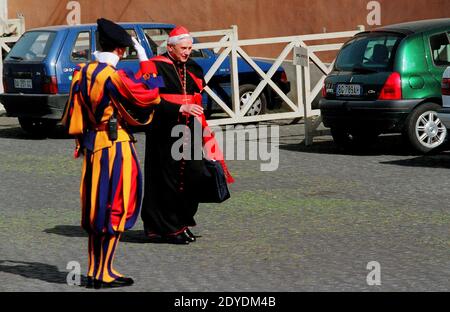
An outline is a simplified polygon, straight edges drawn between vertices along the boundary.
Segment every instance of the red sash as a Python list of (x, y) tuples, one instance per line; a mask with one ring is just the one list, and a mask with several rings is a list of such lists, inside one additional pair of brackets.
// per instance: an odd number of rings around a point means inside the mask
[(181, 105), (186, 104), (196, 104), (201, 105), (202, 103), (202, 97), (200, 93), (196, 93), (193, 95), (171, 94), (160, 94), (160, 97), (169, 102)]

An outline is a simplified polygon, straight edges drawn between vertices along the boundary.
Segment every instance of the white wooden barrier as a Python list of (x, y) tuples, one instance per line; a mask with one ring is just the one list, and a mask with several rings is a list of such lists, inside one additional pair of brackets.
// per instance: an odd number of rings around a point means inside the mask
[[(268, 38), (242, 40), (238, 39), (238, 27), (233, 25), (230, 29), (214, 31), (193, 32), (192, 35), (197, 38), (202, 37), (222, 37), (216, 42), (203, 42), (194, 44), (194, 49), (213, 49), (217, 52), (221, 51), (214, 64), (205, 75), (205, 80), (207, 84), (225, 59), (230, 56), (232, 95), (232, 105), (231, 109), (208, 85), (205, 90), (212, 99), (221, 107), (228, 117), (209, 120), (210, 126), (285, 119), (304, 118), (305, 130), (305, 141), (307, 145), (311, 144), (314, 133), (320, 123), (320, 110), (311, 108), (311, 103), (321, 90), (325, 77), (330, 71), (333, 65), (329, 66), (325, 65), (315, 53), (322, 51), (339, 50), (343, 43), (315, 45), (306, 45), (306, 41), (348, 38), (363, 30), (361, 26), (355, 31), (351, 31)], [(291, 83), (291, 89), (296, 88), (297, 97), (293, 101), (271, 80), (277, 70), (292, 52), (295, 52), (297, 47), (303, 47), (308, 61), (302, 66), (297, 63), (295, 70), (296, 81)], [(268, 85), (281, 97), (291, 110), (290, 112), (260, 114), (256, 116), (245, 116), (248, 111), (264, 89)], [(244, 59), (262, 79), (247, 102), (241, 109), (239, 98), (239, 80), (237, 64), (238, 57)], [(250, 46), (270, 45), (271, 44), (286, 44), (280, 55), (274, 61), (269, 71), (264, 72), (243, 49), (243, 47)], [(310, 66), (311, 62), (315, 64), (323, 74), (320, 80), (311, 88), (311, 77)], [(319, 116), (314, 124), (309, 121), (311, 116)]]

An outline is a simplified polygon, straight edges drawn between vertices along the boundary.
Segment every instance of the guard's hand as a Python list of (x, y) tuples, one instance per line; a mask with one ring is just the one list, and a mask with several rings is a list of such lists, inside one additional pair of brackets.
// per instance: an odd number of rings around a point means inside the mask
[(186, 114), (194, 116), (199, 116), (203, 114), (203, 107), (199, 105), (195, 104), (184, 104), (183, 106), (182, 104), (179, 110), (180, 113)]
[(137, 51), (138, 57), (141, 62), (143, 61), (147, 61), (148, 59), (147, 55), (146, 54), (145, 50), (141, 44), (139, 43), (135, 37), (132, 37), (132, 42), (133, 40), (134, 46), (133, 44), (135, 50)]

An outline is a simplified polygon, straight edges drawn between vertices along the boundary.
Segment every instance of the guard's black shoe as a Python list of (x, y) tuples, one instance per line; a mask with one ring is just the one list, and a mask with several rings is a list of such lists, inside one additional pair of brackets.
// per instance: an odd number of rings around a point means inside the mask
[(130, 277), (118, 277), (115, 281), (126, 284), (126, 286), (128, 286), (134, 284), (134, 280)]
[(189, 228), (187, 228), (183, 233), (188, 239), (191, 242), (195, 242), (196, 240), (196, 236), (191, 232)]
[(94, 278), (92, 277), (87, 277), (86, 288), (93, 288), (94, 284)]
[(120, 277), (110, 282), (106, 282), (98, 280), (94, 280), (93, 284), (95, 289), (108, 288), (113, 288), (130, 286), (134, 284), (134, 280), (132, 278), (128, 277)]

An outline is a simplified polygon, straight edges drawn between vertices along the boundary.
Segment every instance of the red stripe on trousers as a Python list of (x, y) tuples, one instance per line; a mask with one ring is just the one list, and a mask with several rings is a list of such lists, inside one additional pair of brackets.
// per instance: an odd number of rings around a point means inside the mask
[[(111, 218), (111, 222), (112, 226), (118, 226), (122, 217), (124, 211), (123, 194), (123, 171), (122, 171), (119, 178), (118, 187), (112, 205)], [(137, 181), (138, 183), (138, 169), (136, 161), (133, 156), (131, 159), (132, 163), (130, 191), (129, 198), (129, 202), (126, 219), (130, 218), (134, 214), (136, 207)]]

